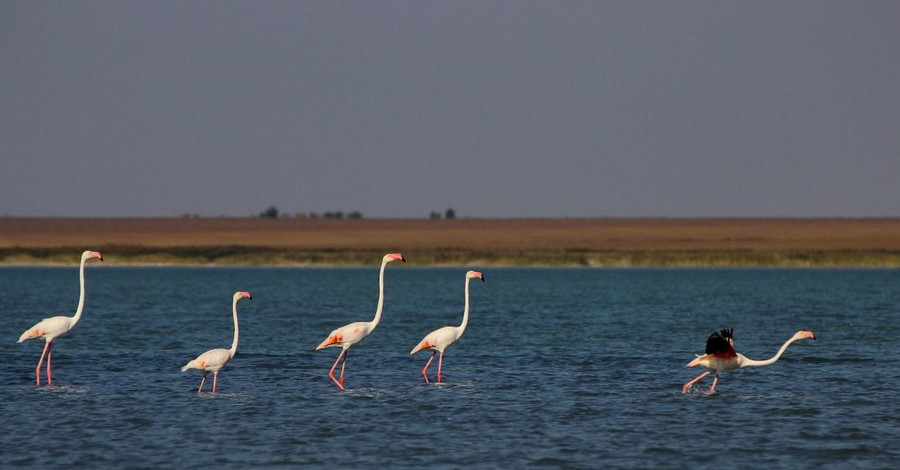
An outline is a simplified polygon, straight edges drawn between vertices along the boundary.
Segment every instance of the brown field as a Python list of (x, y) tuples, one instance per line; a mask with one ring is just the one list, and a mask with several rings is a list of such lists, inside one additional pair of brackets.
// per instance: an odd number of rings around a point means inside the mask
[(85, 248), (101, 250), (112, 263), (260, 264), (264, 265), (375, 264), (384, 252), (400, 251), (417, 264), (558, 265), (619, 266), (900, 266), (900, 219), (759, 219), (729, 218), (691, 219), (467, 219), (445, 220), (415, 219), (364, 219), (352, 220), (227, 218), (9, 218), (0, 218), (0, 262), (13, 263), (71, 262)]

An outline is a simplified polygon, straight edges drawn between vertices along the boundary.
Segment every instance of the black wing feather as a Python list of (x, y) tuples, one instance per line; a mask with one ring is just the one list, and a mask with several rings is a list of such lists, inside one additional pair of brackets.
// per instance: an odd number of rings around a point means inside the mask
[(733, 338), (733, 329), (723, 329), (710, 335), (707, 341), (705, 352), (707, 354), (721, 354), (729, 351), (731, 347), (729, 340)]

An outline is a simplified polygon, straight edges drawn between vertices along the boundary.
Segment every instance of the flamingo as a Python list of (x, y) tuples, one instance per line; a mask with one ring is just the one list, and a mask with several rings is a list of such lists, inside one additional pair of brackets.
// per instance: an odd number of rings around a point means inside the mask
[(84, 269), (86, 261), (93, 258), (103, 260), (101, 253), (88, 250), (83, 252), (81, 256), (79, 272), (80, 286), (80, 295), (78, 305), (74, 316), (56, 316), (44, 319), (25, 331), (19, 338), (17, 344), (32, 338), (41, 338), (45, 339), (45, 345), (35, 371), (37, 386), (40, 386), (40, 371), (45, 355), (47, 359), (46, 374), (47, 378), (47, 385), (52, 385), (51, 359), (52, 355), (52, 343), (55, 338), (65, 335), (76, 325), (82, 315), (85, 297), (85, 288)]
[(709, 392), (713, 394), (720, 375), (723, 370), (766, 366), (774, 363), (779, 359), (790, 344), (800, 339), (816, 339), (814, 332), (803, 330), (799, 331), (786, 341), (772, 358), (762, 361), (750, 359), (735, 351), (733, 337), (733, 329), (724, 329), (710, 335), (707, 341), (705, 355), (697, 357), (686, 366), (690, 367), (701, 366), (709, 369), (683, 385), (682, 393), (686, 393), (692, 385), (715, 370), (715, 377)]
[[(380, 321), (383, 309), (384, 291), (384, 275), (386, 264), (398, 260), (407, 262), (401, 253), (393, 253), (384, 255), (381, 264), (379, 278), (379, 297), (374, 319), (370, 322), (356, 322), (345, 325), (332, 331), (324, 341), (317, 346), (316, 350), (331, 347), (341, 347), (342, 351), (337, 358), (328, 375), (337, 384), (340, 389), (344, 391), (344, 375), (348, 348), (359, 342), (372, 332)], [(334, 376), (335, 367), (343, 360), (339, 379)]]
[(211, 371), (214, 376), (214, 380), (212, 389), (212, 393), (216, 394), (217, 378), (218, 373), (235, 355), (237, 350), (239, 335), (237, 304), (240, 299), (245, 298), (252, 300), (250, 292), (242, 291), (234, 292), (233, 299), (233, 312), (234, 332), (232, 345), (230, 349), (219, 348), (210, 350), (205, 352), (181, 368), (182, 372), (192, 369), (204, 371), (200, 386), (197, 394), (201, 393), (207, 376)]
[(465, 287), (465, 305), (462, 322), (459, 327), (451, 326), (446, 326), (433, 331), (426, 336), (418, 345), (414, 347), (410, 353), (412, 355), (424, 350), (429, 349), (433, 351), (432, 354), (422, 370), (422, 374), (426, 383), (430, 383), (428, 378), (427, 371), (436, 353), (440, 353), (437, 375), (437, 382), (441, 384), (442, 378), (441, 374), (442, 368), (442, 361), (444, 350), (461, 337), (465, 330), (468, 322), (469, 312), (469, 281), (474, 278), (479, 279), (484, 283), (484, 277), (482, 273), (474, 271), (468, 271), (466, 274)]

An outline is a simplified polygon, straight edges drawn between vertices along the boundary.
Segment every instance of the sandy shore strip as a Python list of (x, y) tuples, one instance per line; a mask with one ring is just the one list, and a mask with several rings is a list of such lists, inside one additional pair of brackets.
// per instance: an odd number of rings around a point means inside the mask
[(597, 266), (821, 266), (900, 267), (900, 218), (783, 219), (779, 218), (703, 218), (699, 219), (637, 218), (471, 219), (440, 220), (422, 219), (361, 219), (347, 220), (290, 218), (276, 219), (248, 218), (26, 218), (0, 217), (0, 263), (13, 264), (69, 263), (85, 248), (102, 250), (113, 264), (313, 265), (369, 265), (386, 252), (400, 251), (424, 265)]

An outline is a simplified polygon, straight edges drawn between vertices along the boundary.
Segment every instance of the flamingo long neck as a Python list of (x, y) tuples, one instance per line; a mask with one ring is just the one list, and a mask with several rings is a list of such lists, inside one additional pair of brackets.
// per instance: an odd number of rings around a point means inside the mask
[(458, 329), (458, 333), (460, 336), (464, 332), (468, 322), (469, 316), (469, 286), (471, 278), (467, 277), (465, 285), (465, 304), (463, 318), (461, 323)]
[(383, 310), (384, 292), (384, 276), (385, 270), (388, 260), (384, 259), (381, 265), (379, 277), (379, 295), (377, 307), (374, 318), (370, 323), (372, 329), (380, 322)]
[(800, 338), (794, 337), (785, 342), (778, 351), (773, 357), (766, 360), (754, 360), (744, 357), (744, 360), (741, 361), (740, 367), (757, 367), (766, 366), (774, 363), (778, 361), (789, 345)]
[(234, 332), (232, 345), (229, 351), (230, 357), (234, 357), (236, 353), (238, 344), (239, 336), (239, 329), (237, 308), (237, 304), (240, 297), (236, 297), (233, 301), (233, 312)]
[(75, 313), (71, 320), (71, 325), (74, 326), (81, 318), (84, 306), (85, 296), (85, 280), (84, 273), (86, 258), (82, 257), (80, 264), (79, 272), (80, 286), (80, 293), (78, 305)]

